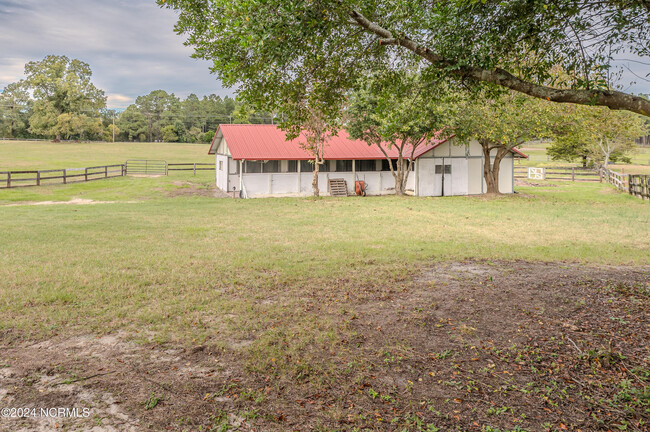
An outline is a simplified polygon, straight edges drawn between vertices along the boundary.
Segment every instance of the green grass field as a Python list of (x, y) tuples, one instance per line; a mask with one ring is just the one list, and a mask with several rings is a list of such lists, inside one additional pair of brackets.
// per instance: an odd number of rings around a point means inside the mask
[(79, 143), (68, 142), (54, 143), (46, 141), (7, 141), (0, 140), (0, 171), (71, 168), (123, 163), (129, 159), (158, 159), (165, 160), (169, 163), (198, 162), (213, 162), (213, 158), (208, 155), (209, 144), (148, 143), (139, 143), (119, 142), (113, 143), (93, 142), (89, 143), (85, 142)]
[[(2, 206), (0, 276), (7, 288), (0, 293), (0, 305), (4, 305), (0, 326), (47, 332), (63, 325), (90, 328), (94, 330), (147, 325), (179, 338), (188, 330), (186, 323), (200, 318), (203, 311), (224, 308), (221, 298), (204, 291), (207, 287), (225, 289), (244, 285), (254, 290), (274, 285), (299, 286), (308, 282), (320, 284), (344, 274), (360, 280), (382, 278), (434, 260), (456, 260), (470, 257), (493, 259), (560, 260), (615, 264), (650, 264), (650, 214), (647, 203), (598, 184), (566, 184), (545, 188), (519, 188), (521, 194), (493, 199), (478, 197), (431, 198), (405, 198), (387, 197), (336, 199), (276, 199), (238, 200), (193, 196), (168, 196), (184, 189), (178, 182), (188, 180), (206, 189), (213, 182), (209, 172), (192, 178), (191, 173), (159, 178), (122, 178), (75, 184), (0, 191), (0, 202), (14, 206)], [(75, 198), (114, 202), (92, 205), (15, 205), (23, 201), (67, 201)], [(182, 317), (171, 322), (164, 318), (170, 315)]]
[[(123, 334), (141, 343), (189, 347), (205, 343), (236, 356), (236, 363), (248, 371), (242, 376), (272, 376), (289, 389), (304, 389), (306, 375), (314, 392), (333, 386), (347, 373), (379, 374), (373, 361), (392, 365), (382, 351), (410, 353), (405, 341), (391, 339), (389, 328), (385, 339), (344, 350), (346, 362), (315, 357), (317, 349), (327, 353), (343, 350), (343, 341), (365, 341), (367, 335), (350, 323), (366, 309), (380, 321), (395, 308), (391, 293), (408, 292), (414, 276), (439, 263), (478, 259), (515, 273), (533, 262), (561, 262), (566, 270), (572, 264), (650, 266), (650, 208), (648, 202), (618, 192), (608, 185), (556, 182), (540, 187), (518, 187), (517, 194), (493, 198), (475, 197), (418, 198), (408, 197), (291, 198), (242, 200), (213, 198), (213, 172), (181, 172), (155, 178), (126, 177), (75, 184), (0, 190), (0, 335), (29, 341), (75, 335)], [(24, 168), (79, 166), (153, 156), (171, 161), (209, 161), (206, 145), (136, 144), (40, 144), (27, 150), (17, 143), (0, 143), (3, 167)], [(433, 302), (407, 306), (416, 312), (435, 306)], [(423, 402), (400, 395), (413, 410)], [(63, 204), (77, 199), (98, 201), (94, 204)], [(326, 412), (322, 417), (332, 422), (339, 414)], [(364, 389), (356, 403), (371, 400)], [(463, 324), (465, 338), (477, 330)], [(417, 383), (417, 377), (404, 368), (404, 374)], [(295, 397), (288, 389), (281, 402)], [(425, 430), (414, 424), (401, 430)], [(377, 429), (390, 430), (377, 419)], [(424, 327), (417, 320), (413, 331)], [(398, 424), (411, 424), (406, 416)], [(467, 350), (476, 348), (463, 340)]]

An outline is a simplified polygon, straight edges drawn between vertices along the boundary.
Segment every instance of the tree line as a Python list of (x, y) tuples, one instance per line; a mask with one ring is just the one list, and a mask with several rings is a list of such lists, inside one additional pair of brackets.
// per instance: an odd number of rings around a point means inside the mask
[(248, 110), (237, 100), (228, 96), (223, 98), (213, 94), (201, 97), (191, 94), (184, 99), (163, 90), (155, 90), (146, 95), (138, 96), (135, 102), (122, 111), (107, 108), (105, 93), (91, 82), (92, 70), (86, 62), (64, 56), (49, 55), (41, 61), (28, 62), (25, 66), (25, 79), (7, 85), (0, 94), (0, 138), (43, 138), (57, 140), (201, 142), (210, 142), (219, 123), (273, 123), (273, 115)]

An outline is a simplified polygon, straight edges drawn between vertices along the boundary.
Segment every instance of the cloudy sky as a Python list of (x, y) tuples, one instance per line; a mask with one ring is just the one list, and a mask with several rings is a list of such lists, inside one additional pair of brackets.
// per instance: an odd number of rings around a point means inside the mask
[[(173, 11), (159, 8), (152, 0), (0, 0), (0, 88), (23, 77), (24, 64), (29, 61), (39, 61), (49, 54), (64, 55), (89, 63), (94, 74), (93, 82), (107, 93), (109, 108), (124, 108), (134, 101), (135, 97), (146, 94), (153, 90), (162, 89), (184, 98), (191, 93), (202, 95), (213, 93), (223, 96), (233, 94), (232, 90), (222, 88), (221, 84), (208, 70), (208, 62), (191, 59), (192, 49), (184, 46), (182, 37), (175, 34), (172, 28), (177, 18)], [(650, 94), (650, 83), (646, 75), (650, 70), (650, 64), (629, 54), (626, 59), (617, 63), (624, 73), (620, 81), (624, 91)]]
[(177, 17), (173, 11), (159, 8), (152, 0), (0, 0), (0, 90), (8, 84), (23, 78), (24, 64), (29, 61), (39, 61), (49, 54), (64, 55), (89, 63), (93, 72), (93, 81), (96, 86), (104, 90), (108, 98), (108, 106), (112, 108), (124, 108), (134, 101), (135, 97), (157, 89), (162, 89), (182, 97), (194, 92), (200, 96), (213, 93), (223, 96), (233, 94), (232, 90), (223, 88), (215, 76), (210, 74), (207, 62), (190, 58), (193, 49), (183, 46), (183, 39), (172, 30)]

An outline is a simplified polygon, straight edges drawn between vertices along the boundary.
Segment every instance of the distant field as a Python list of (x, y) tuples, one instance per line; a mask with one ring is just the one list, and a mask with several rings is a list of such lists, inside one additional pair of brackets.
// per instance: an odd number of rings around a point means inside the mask
[(105, 143), (62, 143), (26, 141), (0, 141), (0, 171), (11, 170), (24, 170), (56, 168), (71, 168), (98, 165), (123, 163), (126, 159), (163, 159), (170, 163), (177, 162), (210, 162), (214, 159), (208, 155), (209, 144), (157, 143), (135, 143), (127, 142)]
[[(546, 153), (546, 149), (550, 143), (535, 143), (531, 144), (527, 144), (522, 148), (522, 152), (530, 157), (527, 159), (522, 159), (517, 163), (522, 166), (537, 166), (542, 167), (565, 166), (580, 166), (580, 163), (569, 163), (565, 161), (553, 161)], [(638, 146), (634, 152), (629, 155), (632, 162), (631, 164), (615, 164), (611, 165), (612, 169), (619, 172), (623, 172), (629, 174), (650, 174), (650, 147), (642, 147)]]

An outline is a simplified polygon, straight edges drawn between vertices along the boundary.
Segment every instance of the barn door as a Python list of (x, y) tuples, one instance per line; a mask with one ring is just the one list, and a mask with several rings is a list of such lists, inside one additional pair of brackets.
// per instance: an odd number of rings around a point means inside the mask
[(450, 195), (468, 195), (468, 160), (464, 158), (455, 158), (450, 160), (451, 170), (450, 176), (451, 178), (450, 184), (451, 190)]
[(420, 158), (418, 162), (419, 165), (418, 170), (419, 183), (418, 194), (420, 196), (436, 196), (435, 183), (435, 176), (434, 172), (435, 166), (435, 160), (428, 158)]
[(434, 196), (448, 196), (452, 194), (452, 172), (451, 159), (441, 158), (435, 158), (435, 165)]

